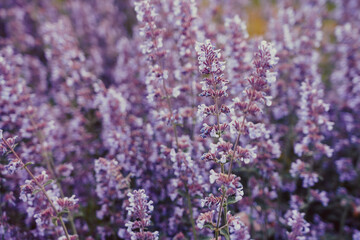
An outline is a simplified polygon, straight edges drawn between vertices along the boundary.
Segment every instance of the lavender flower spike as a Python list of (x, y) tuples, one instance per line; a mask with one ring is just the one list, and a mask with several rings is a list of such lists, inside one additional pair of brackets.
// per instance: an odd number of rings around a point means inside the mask
[(129, 198), (130, 206), (126, 208), (128, 212), (128, 216), (133, 220), (126, 223), (127, 230), (131, 236), (131, 240), (157, 240), (159, 234), (157, 231), (152, 233), (153, 232), (146, 231), (146, 227), (150, 226), (150, 217), (149, 215), (154, 209), (152, 200), (148, 201), (148, 197), (145, 193), (145, 190), (141, 189), (139, 190), (135, 190), (131, 193), (132, 192), (128, 193)]

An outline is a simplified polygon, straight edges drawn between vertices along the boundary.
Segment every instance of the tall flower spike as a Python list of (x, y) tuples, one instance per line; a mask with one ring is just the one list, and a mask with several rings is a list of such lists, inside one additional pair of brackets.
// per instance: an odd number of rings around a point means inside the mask
[[(137, 0), (134, 2), (137, 18), (141, 26), (139, 30), (139, 34), (142, 38), (142, 44), (140, 45), (140, 49), (143, 54), (147, 56), (149, 70), (146, 77), (146, 85), (148, 94), (147, 98), (150, 104), (154, 104), (155, 98), (157, 96), (160, 94), (162, 87), (160, 83), (168, 78), (168, 72), (163, 69), (160, 65), (159, 59), (165, 56), (165, 51), (161, 50), (163, 46), (163, 29), (158, 28), (155, 21), (155, 18), (157, 15), (154, 7), (150, 0)], [(166, 89), (162, 89), (165, 91), (165, 95), (167, 95)]]
[[(216, 215), (214, 210), (203, 213), (197, 218), (197, 224), (199, 228), (203, 228), (205, 223), (211, 224), (215, 232), (215, 239), (219, 236), (222, 221), (221, 214), (224, 209), (225, 215), (225, 224), (229, 224), (226, 219), (230, 220), (234, 219), (229, 212), (227, 215), (223, 204), (227, 204), (229, 198), (234, 203), (242, 199), (243, 195), (243, 187), (240, 181), (240, 178), (233, 174), (230, 174), (230, 166), (229, 174), (225, 174), (225, 170), (224, 166), (229, 160), (229, 156), (234, 156), (234, 151), (231, 143), (224, 141), (221, 137), (228, 125), (226, 122), (221, 123), (220, 115), (226, 115), (230, 114), (230, 108), (224, 104), (222, 104), (223, 98), (227, 97), (227, 90), (229, 81), (225, 80), (223, 76), (223, 72), (225, 68), (225, 62), (220, 62), (220, 50), (216, 50), (211, 44), (208, 39), (204, 44), (196, 43), (196, 50), (199, 56), (199, 72), (207, 76), (202, 80), (202, 92), (199, 96), (207, 97), (211, 97), (215, 105), (206, 106), (205, 104), (198, 106), (198, 116), (202, 121), (211, 116), (216, 118), (216, 123), (211, 125), (204, 123), (201, 132), (201, 137), (205, 138), (209, 136), (218, 140), (217, 144), (210, 143), (210, 151), (201, 157), (203, 160), (212, 161), (221, 165), (221, 172), (219, 173), (212, 169), (210, 171), (210, 183), (221, 185), (218, 196), (212, 194), (201, 201), (202, 206), (206, 206), (210, 208), (217, 208)], [(239, 228), (240, 221), (234, 220), (233, 222), (236, 229)], [(213, 223), (213, 216), (216, 216), (217, 220)], [(230, 237), (230, 232), (226, 231), (227, 236)]]
[[(253, 60), (254, 69), (248, 79), (249, 86), (244, 92), (242, 98), (238, 97), (233, 99), (233, 105), (235, 110), (240, 110), (245, 117), (247, 114), (254, 115), (254, 116), (262, 112), (259, 103), (262, 103), (270, 106), (272, 102), (272, 97), (268, 96), (269, 90), (270, 85), (276, 81), (276, 72), (271, 71), (274, 65), (276, 65), (279, 59), (276, 56), (276, 51), (272, 44), (265, 41), (262, 41), (257, 51), (254, 56), (254, 62)], [(239, 131), (241, 126), (242, 126), (241, 122), (247, 123), (245, 119), (237, 120), (232, 122), (232, 127), (237, 131)], [(265, 133), (265, 129), (261, 130), (259, 131)]]
[(225, 46), (225, 55), (227, 58), (227, 68), (228, 78), (232, 80), (232, 84), (239, 84), (244, 85), (245, 83), (244, 73), (246, 77), (246, 73), (251, 69), (250, 61), (251, 63), (251, 56), (248, 51), (248, 47), (247, 40), (249, 36), (245, 22), (241, 20), (237, 14), (232, 18), (225, 18), (226, 37), (227, 43)]
[[(28, 214), (34, 214), (35, 221), (37, 225), (40, 236), (44, 236), (45, 230), (48, 230), (51, 222), (54, 224), (60, 221), (62, 227), (64, 232), (64, 237), (68, 240), (73, 239), (77, 239), (77, 236), (71, 234), (72, 238), (71, 239), (63, 219), (63, 214), (62, 210), (71, 210), (76, 206), (78, 201), (74, 195), (70, 198), (59, 199), (58, 197), (60, 194), (57, 186), (54, 181), (48, 178), (46, 171), (42, 171), (41, 174), (35, 175), (31, 172), (27, 165), (32, 164), (30, 163), (25, 164), (14, 149), (14, 141), (9, 141), (2, 137), (2, 130), (0, 130), (0, 134), (2, 138), (2, 146), (11, 152), (19, 164), (30, 176), (32, 180), (26, 180), (24, 185), (20, 186), (21, 190), (19, 198), (28, 204), (28, 209), (27, 207)], [(48, 185), (53, 189), (46, 189)]]
[(215, 50), (214, 45), (213, 47), (209, 39), (204, 43), (196, 43), (195, 49), (198, 55), (199, 67), (200, 73), (210, 76), (204, 78), (202, 82), (202, 92), (200, 96), (213, 98), (215, 104), (210, 106), (203, 105), (199, 105), (198, 110), (198, 116), (200, 119), (204, 119), (211, 115), (215, 116), (217, 120), (217, 124), (210, 126), (205, 123), (201, 131), (202, 133), (201, 135), (204, 139), (208, 136), (216, 137), (220, 137), (222, 132), (227, 128), (228, 124), (225, 123), (221, 124), (219, 120), (220, 115), (229, 113), (230, 111), (228, 107), (224, 105), (219, 106), (221, 99), (227, 96), (227, 90), (228, 80), (224, 79), (223, 72), (225, 68), (225, 62), (220, 61), (221, 54), (219, 49)]
[[(195, 48), (196, 51), (199, 57), (198, 56), (199, 65), (199, 69), (202, 74), (214, 74), (218, 75), (222, 74), (225, 68), (225, 62), (222, 62), (219, 60), (221, 56), (220, 52), (220, 48), (216, 50), (209, 40), (205, 40), (207, 41), (205, 43), (201, 43), (197, 42)], [(216, 82), (211, 82), (214, 83)]]
[[(247, 120), (248, 116), (249, 115), (254, 117), (262, 113), (262, 105), (271, 106), (272, 97), (268, 95), (270, 91), (269, 89), (271, 84), (276, 80), (276, 72), (272, 71), (273, 66), (277, 63), (279, 59), (276, 55), (276, 51), (272, 44), (262, 40), (258, 48), (258, 51), (254, 54), (253, 67), (253, 71), (247, 79), (249, 86), (244, 90), (242, 95), (233, 99), (233, 103), (232, 107), (234, 110), (231, 117), (232, 119), (230, 126), (231, 135), (237, 136), (234, 148), (236, 152), (230, 164), (229, 173), (231, 169), (233, 160), (239, 160), (248, 163), (256, 157), (256, 147), (252, 147), (249, 145), (244, 148), (238, 145), (240, 136), (242, 134), (248, 135), (251, 139), (269, 135), (263, 124), (255, 124)], [(241, 117), (236, 116), (238, 112), (241, 113)]]
[(143, 23), (143, 27), (140, 30), (140, 35), (145, 37), (145, 41), (140, 47), (143, 54), (151, 54), (158, 49), (162, 47), (162, 38), (160, 34), (161, 30), (156, 29), (155, 19), (156, 15), (157, 15), (153, 6), (151, 5), (150, 0), (140, 0), (135, 2), (134, 2), (137, 19), (140, 23)]
[(145, 190), (141, 189), (139, 190), (135, 190), (132, 192), (128, 193), (130, 206), (126, 208), (128, 212), (128, 216), (132, 219), (126, 223), (127, 230), (131, 236), (131, 240), (157, 240), (159, 235), (158, 231), (152, 232), (146, 230), (147, 227), (150, 226), (150, 218), (149, 214), (153, 211), (153, 201), (148, 201), (148, 197), (145, 193)]

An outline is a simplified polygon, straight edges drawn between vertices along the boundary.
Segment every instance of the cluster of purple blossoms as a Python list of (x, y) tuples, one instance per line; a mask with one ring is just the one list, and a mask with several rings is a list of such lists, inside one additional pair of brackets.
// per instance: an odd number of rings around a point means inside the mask
[(56, 239), (65, 240), (148, 239), (175, 240), (224, 239), (360, 239), (360, 123), (359, 119), (360, 99), (360, 4), (358, 0), (305, 0), (301, 1), (197, 0), (74, 0), (68, 1), (46, 0), (1, 0), (0, 5), (0, 130), (0, 239)]
[(227, 85), (229, 81), (224, 78), (223, 73), (225, 66), (225, 62), (220, 62), (220, 50), (215, 50), (211, 44), (209, 40), (204, 43), (205, 44), (197, 43), (196, 48), (195, 48), (198, 54), (199, 70), (201, 74), (207, 74), (210, 76), (203, 79), (202, 83), (202, 91), (199, 96), (206, 97), (211, 97), (214, 101), (214, 105), (207, 106), (203, 104), (198, 106), (198, 116), (200, 120), (201, 120), (213, 115), (216, 116), (217, 124), (209, 125), (204, 123), (201, 131), (201, 135), (204, 139), (208, 136), (215, 138), (219, 138), (228, 126), (227, 122), (222, 124), (220, 122), (220, 115), (230, 113), (230, 108), (220, 102), (222, 98), (227, 97)]
[[(221, 227), (227, 227), (227, 234), (230, 234), (229, 229), (230, 223), (226, 221), (232, 216), (227, 214), (226, 207), (229, 203), (235, 203), (241, 200), (244, 194), (243, 190), (243, 186), (240, 182), (240, 178), (231, 173), (234, 159), (246, 163), (252, 162), (257, 157), (256, 152), (256, 147), (252, 147), (248, 144), (245, 148), (241, 147), (239, 143), (241, 134), (247, 135), (252, 139), (257, 138), (263, 135), (267, 135), (264, 125), (259, 123), (255, 124), (246, 118), (257, 116), (262, 111), (261, 104), (271, 105), (271, 96), (268, 95), (270, 84), (276, 80), (276, 73), (269, 70), (279, 61), (276, 56), (276, 51), (269, 43), (262, 41), (254, 57), (253, 63), (255, 71), (250, 74), (247, 80), (249, 86), (242, 91), (242, 98), (235, 98), (231, 107), (229, 107), (224, 103), (228, 95), (227, 90), (229, 81), (224, 78), (223, 72), (225, 68), (225, 63), (221, 61), (219, 50), (215, 50), (209, 40), (203, 44), (197, 43), (196, 50), (198, 53), (199, 67), (200, 73), (207, 75), (202, 82), (202, 92), (200, 96), (212, 98), (214, 105), (207, 106), (203, 104), (198, 107), (198, 117), (203, 120), (213, 115), (215, 119), (211, 125), (204, 123), (201, 130), (203, 139), (209, 136), (215, 139), (217, 143), (211, 143), (209, 152), (203, 154), (202, 160), (209, 161), (219, 164), (221, 170), (220, 174), (210, 169), (210, 183), (214, 185), (215, 181), (220, 187), (219, 189), (220, 195), (218, 196), (211, 194), (202, 201), (202, 206), (206, 206), (211, 209), (216, 207), (218, 214), (217, 222), (213, 222), (214, 209), (200, 215), (197, 220), (198, 226), (202, 226), (206, 223), (210, 224), (210, 228), (214, 230), (216, 238), (219, 234)], [(230, 140), (235, 139), (234, 145), (223, 139), (223, 135), (227, 139), (229, 137), (224, 133), (230, 124)], [(225, 222), (223, 226), (220, 224), (223, 208), (224, 206), (224, 218)], [(242, 116), (238, 118), (236, 111), (242, 112)], [(230, 163), (227, 171), (225, 171), (225, 163)], [(233, 120), (229, 124), (225, 121), (229, 119)], [(235, 227), (237, 231), (241, 227)]]
[[(129, 186), (130, 176), (124, 177), (122, 174), (122, 169), (118, 161), (114, 160), (108, 160), (104, 158), (100, 158), (95, 161), (96, 194), (99, 200), (100, 209), (96, 211), (96, 217), (101, 220), (105, 218), (110, 217), (110, 224), (114, 227), (119, 228), (120, 224), (119, 234), (117, 235), (122, 235), (124, 231), (123, 227), (125, 222), (121, 217), (122, 214), (124, 214), (125, 199)], [(104, 237), (111, 233), (111, 231), (108, 227), (104, 226), (98, 226), (99, 232), (103, 233)], [(120, 204), (120, 209), (114, 204), (116, 203)], [(116, 210), (116, 213), (112, 212)], [(119, 202), (122, 201), (122, 204)]]
[(296, 210), (292, 210), (288, 215), (289, 215), (287, 219), (286, 219), (288, 224), (291, 228), (291, 232), (289, 233), (288, 231), (287, 235), (288, 239), (295, 240), (299, 240), (306, 239), (307, 234), (310, 232), (310, 224), (304, 220), (304, 213), (301, 213)]
[(354, 180), (357, 176), (357, 174), (355, 170), (351, 159), (347, 158), (343, 158), (341, 159), (340, 159), (335, 162), (337, 171), (339, 175), (339, 180), (342, 182), (346, 181), (350, 181)]
[(294, 177), (301, 176), (299, 177), (303, 180), (302, 185), (305, 188), (311, 187), (315, 185), (318, 182), (319, 178), (318, 174), (309, 170), (309, 165), (303, 162), (299, 159), (297, 159), (295, 163), (294, 161), (291, 165), (290, 173), (292, 177)]
[[(64, 235), (61, 238), (78, 240), (78, 235), (69, 235), (68, 231), (64, 223), (63, 216), (76, 208), (77, 206), (78, 199), (75, 199), (75, 194), (70, 198), (65, 197), (59, 199), (60, 193), (58, 186), (48, 175), (44, 170), (39, 174), (35, 175), (30, 171), (28, 166), (32, 164), (31, 162), (24, 164), (14, 149), (15, 145), (15, 138), (11, 138), (5, 139), (3, 135), (3, 130), (0, 129), (1, 148), (3, 149), (3, 153), (11, 153), (16, 160), (10, 160), (8, 165), (4, 166), (8, 174), (15, 174), (15, 171), (25, 169), (28, 174), (32, 178), (25, 180), (25, 184), (20, 186), (21, 191), (19, 197), (27, 205), (26, 209), (28, 216), (34, 218), (37, 226), (37, 231), (33, 234), (39, 237), (44, 237), (46, 232), (50, 232), (54, 231), (58, 234)], [(52, 227), (53, 225), (57, 226), (54, 230)], [(61, 226), (58, 226), (58, 222), (61, 222)], [(61, 233), (61, 227), (64, 233)]]
[(154, 209), (152, 201), (148, 201), (148, 197), (143, 189), (139, 190), (135, 190), (132, 192), (128, 193), (129, 199), (129, 207), (127, 207), (128, 215), (131, 220), (125, 224), (127, 228), (127, 230), (130, 234), (132, 240), (157, 240), (160, 234), (156, 231), (154, 232), (146, 231), (146, 228), (150, 226), (150, 214)]

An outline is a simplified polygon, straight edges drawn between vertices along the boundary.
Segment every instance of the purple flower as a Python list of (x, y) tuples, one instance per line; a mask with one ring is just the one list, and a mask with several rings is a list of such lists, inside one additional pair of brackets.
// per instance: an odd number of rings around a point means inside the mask
[(307, 164), (303, 162), (299, 159), (297, 159), (297, 161), (292, 163), (291, 166), (290, 172), (292, 176), (293, 177), (300, 176), (300, 177), (303, 181), (302, 186), (305, 188), (311, 187), (315, 185), (318, 181), (318, 174), (314, 172), (311, 172)]
[(146, 240), (148, 239), (153, 240), (157, 240), (159, 233), (157, 232), (153, 232), (146, 231), (146, 227), (150, 226), (150, 215), (154, 208), (152, 201), (148, 201), (148, 197), (143, 189), (139, 190), (135, 190), (128, 193), (129, 199), (129, 207), (127, 207), (128, 215), (130, 219), (125, 225), (130, 235), (132, 240)]
[(347, 158), (341, 158), (335, 162), (337, 171), (339, 175), (340, 179), (341, 182), (350, 181), (354, 180), (356, 178), (357, 174), (355, 170), (351, 159)]
[(213, 220), (214, 215), (215, 211), (213, 210), (211, 211), (210, 211), (203, 213), (200, 214), (196, 221), (197, 225), (197, 226), (199, 229), (203, 229), (205, 224), (210, 224), (214, 225)]
[(74, 194), (72, 197), (68, 198), (69, 197), (61, 198), (57, 198), (55, 201), (55, 202), (57, 205), (57, 207), (58, 211), (67, 210), (71, 210), (75, 209), (78, 205), (79, 199), (76, 199)]
[(352, 236), (352, 239), (355, 240), (360, 240), (360, 231), (356, 230), (355, 230)]
[(320, 201), (324, 207), (328, 206), (329, 200), (329, 199), (326, 192), (325, 191), (321, 191), (321, 192), (318, 190), (310, 190), (310, 193), (312, 197), (315, 201)]
[(291, 232), (288, 232), (287, 235), (288, 239), (293, 240), (304, 240), (306, 239), (306, 235), (310, 232), (310, 224), (306, 221), (304, 219), (304, 215), (306, 214), (298, 212), (298, 210), (293, 210), (289, 212), (288, 213), (287, 222), (290, 227), (291, 227)]

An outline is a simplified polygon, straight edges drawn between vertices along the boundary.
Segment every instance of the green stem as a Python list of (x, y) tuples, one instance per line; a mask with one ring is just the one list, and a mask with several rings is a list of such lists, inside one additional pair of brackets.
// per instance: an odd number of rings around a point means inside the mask
[(224, 219), (226, 226), (226, 230), (228, 234), (230, 234), (229, 227), (227, 223), (227, 203), (224, 207)]
[(221, 173), (225, 173), (224, 165), (225, 164), (221, 163)]
[[(47, 168), (50, 172), (52, 176), (55, 180), (60, 192), (60, 195), (63, 199), (65, 196), (63, 190), (62, 191), (61, 181), (57, 173), (56, 174), (55, 164), (51, 155), (44, 147), (45, 137), (42, 131), (38, 128), (33, 119), (31, 115), (28, 115), (30, 121), (32, 125), (36, 130), (36, 134), (42, 149), (41, 155), (45, 160), (47, 167)], [(71, 212), (69, 212), (68, 217), (68, 219), (70, 223), (71, 228), (74, 234), (77, 235), (77, 231), (75, 225), (73, 216)]]
[(250, 235), (252, 236), (254, 235), (254, 231), (253, 216), (252, 218), (253, 214), (253, 206), (251, 203), (250, 208), (250, 214), (249, 218), (250, 222)]
[(349, 208), (349, 203), (347, 202), (344, 210), (341, 217), (340, 228), (340, 236), (343, 236), (344, 230), (344, 228), (348, 212)]
[[(56, 214), (57, 216), (58, 212), (49, 196), (48, 195), (43, 185), (40, 184), (32, 173), (26, 165), (25, 165), (21, 159), (10, 145), (3, 137), (2, 139), (3, 141), (6, 145), (11, 151), (17, 159), (19, 161), (22, 163), (23, 167), (31, 177), (37, 186), (38, 186), (45, 196), (50, 204), (50, 205)], [(66, 227), (62, 218), (62, 216), (60, 216), (58, 217), (61, 223), (63, 229), (66, 236), (67, 240), (70, 240), (70, 238)]]
[(264, 223), (264, 229), (263, 240), (267, 240), (268, 236), (267, 235), (267, 214), (265, 210), (265, 214), (264, 212), (265, 216)]
[(219, 232), (219, 228), (221, 220), (221, 218), (222, 210), (225, 198), (226, 192), (224, 189), (224, 186), (222, 186), (221, 189), (223, 190), (223, 194), (221, 200), (220, 206), (219, 208), (219, 212), (217, 220), (217, 223), (215, 231), (215, 239), (217, 240)]
[(253, 100), (253, 96), (251, 95), (249, 102), (244, 112), (243, 120), (240, 126), (239, 132), (237, 137), (233, 148), (233, 152), (231, 157), (230, 164), (228, 172), (228, 177), (230, 176), (232, 169), (233, 162), (235, 157), (236, 149), (239, 143), (239, 140), (242, 133), (242, 129), (244, 128), (245, 124), (245, 120), (248, 113), (249, 108), (251, 105)]
[(193, 215), (193, 209), (191, 200), (188, 187), (186, 183), (185, 184), (186, 194), (187, 200), (190, 216), (189, 216), (192, 227), (192, 231), (194, 239), (194, 240), (198, 240), (197, 239), (196, 227)]

